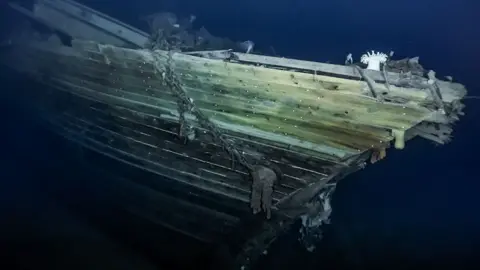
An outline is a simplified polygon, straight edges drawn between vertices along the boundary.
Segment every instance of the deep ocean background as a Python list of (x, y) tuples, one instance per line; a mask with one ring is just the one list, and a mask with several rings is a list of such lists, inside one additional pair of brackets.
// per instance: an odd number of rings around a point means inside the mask
[[(455, 127), (453, 142), (444, 146), (436, 146), (425, 140), (415, 139), (402, 151), (390, 150), (386, 159), (341, 181), (334, 196), (332, 224), (316, 252), (308, 253), (301, 248), (293, 231), (278, 241), (260, 263), (262, 269), (320, 269), (327, 262), (331, 268), (359, 269), (386, 268), (420, 265), (455, 265), (459, 268), (475, 261), (480, 252), (480, 184), (478, 155), (480, 148), (480, 99), (466, 99), (466, 114)], [(422, 66), (437, 71), (437, 76), (452, 75), (454, 80), (466, 85), (470, 96), (480, 95), (479, 71), (480, 55), (480, 2), (472, 0), (415, 0), (392, 1), (368, 0), (359, 1), (347, 0), (324, 1), (302, 0), (264, 0), (222, 1), (166, 0), (162, 1), (84, 0), (79, 2), (147, 31), (139, 17), (158, 11), (169, 11), (182, 15), (196, 14), (196, 27), (204, 25), (212, 34), (234, 40), (253, 40), (264, 52), (272, 45), (279, 56), (341, 64), (350, 51), (357, 60), (365, 50), (395, 51), (394, 58), (419, 56)], [(93, 202), (85, 198), (73, 202), (52, 191), (51, 184), (61, 180), (74, 190), (83, 177), (94, 175), (74, 156), (75, 148), (41, 128), (15, 91), (21, 87), (40, 87), (1, 67), (0, 74), (1, 161), (0, 166), (0, 242), (2, 249), (1, 264), (14, 263), (18, 266), (1, 269), (182, 269), (203, 269), (210, 263), (209, 248), (162, 229), (154, 228), (146, 230), (159, 246), (154, 252), (143, 247), (137, 236), (128, 236), (128, 228), (117, 229), (104, 225), (106, 220), (116, 219), (117, 224), (124, 224), (120, 215), (103, 211), (102, 202)], [(0, 30), (4, 32), (14, 25), (9, 21), (12, 11), (1, 3)], [(76, 198), (83, 198), (80, 191)]]

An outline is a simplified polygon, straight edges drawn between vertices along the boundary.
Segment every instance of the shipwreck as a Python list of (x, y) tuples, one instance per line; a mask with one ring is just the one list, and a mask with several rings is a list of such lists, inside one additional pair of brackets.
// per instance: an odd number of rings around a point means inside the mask
[(144, 200), (140, 203), (130, 198), (127, 192), (141, 192), (135, 189), (116, 194), (118, 200), (131, 214), (206, 242), (218, 242), (220, 246), (228, 246), (230, 237), (236, 236), (234, 251), (236, 269), (248, 269), (280, 233), (297, 220), (302, 219), (304, 237), (319, 233), (322, 224), (327, 223), (331, 210), (330, 199), (337, 182), (348, 175), (386, 157), (391, 148), (402, 149), (416, 136), (442, 144), (451, 140), (452, 126), (461, 117), (466, 90), (462, 84), (436, 78), (435, 72), (424, 70), (417, 58), (394, 60), (389, 55), (373, 52), (365, 54), (359, 63), (354, 63), (351, 55), (340, 65), (297, 60), (256, 54), (253, 42), (235, 42), (214, 37), (205, 29), (193, 30), (194, 16), (181, 20), (166, 12), (147, 17), (152, 33), (144, 32), (71, 0), (40, 0), (28, 5), (13, 2), (9, 5), (28, 21), (28, 27), (5, 40), (1, 46), (1, 63), (49, 87), (24, 90), (46, 125), (67, 140), (103, 156), (106, 163), (118, 163), (118, 173), (127, 180), (146, 187), (140, 197)]

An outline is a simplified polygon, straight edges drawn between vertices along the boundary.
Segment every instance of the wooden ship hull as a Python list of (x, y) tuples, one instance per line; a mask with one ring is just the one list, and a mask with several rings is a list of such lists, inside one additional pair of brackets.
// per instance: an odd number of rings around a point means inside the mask
[[(36, 3), (33, 8), (11, 5), (15, 9), (54, 31), (67, 35), (72, 40), (68, 45), (55, 39), (30, 39), (28, 43), (12, 41), (2, 47), (2, 63), (48, 86), (47, 88), (25, 89), (25, 94), (51, 129), (66, 139), (103, 156), (95, 160), (96, 166), (105, 168), (118, 164), (118, 189), (110, 187), (105, 195), (133, 215), (206, 242), (218, 242), (237, 237), (236, 266), (248, 267), (282, 230), (301, 216), (309, 218), (307, 226), (331, 209), (325, 203), (326, 194), (330, 194), (338, 180), (365, 166), (367, 162), (382, 159), (391, 144), (401, 150), (409, 139), (419, 136), (441, 143), (448, 141), (452, 123), (457, 120), (463, 106), (460, 102), (467, 93), (462, 85), (404, 73), (369, 71), (350, 66), (334, 65), (226, 51), (193, 52), (187, 53), (142, 49), (149, 35), (72, 1), (43, 0)], [(275, 172), (272, 194), (253, 185), (262, 170)], [(252, 217), (252, 196), (270, 196), (271, 202), (261, 201), (262, 210), (272, 209), (272, 218), (266, 219), (262, 213)]]

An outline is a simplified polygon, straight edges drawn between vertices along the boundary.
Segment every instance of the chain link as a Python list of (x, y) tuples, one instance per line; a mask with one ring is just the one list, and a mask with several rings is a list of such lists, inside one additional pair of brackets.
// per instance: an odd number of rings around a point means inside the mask
[(233, 141), (228, 139), (219, 129), (195, 104), (193, 99), (189, 98), (186, 91), (182, 85), (180, 80), (174, 70), (174, 63), (173, 56), (174, 52), (169, 51), (167, 59), (162, 59), (160, 54), (153, 52), (152, 54), (156, 60), (155, 67), (161, 75), (163, 80), (168, 88), (177, 99), (177, 103), (179, 115), (180, 129), (180, 134), (184, 136), (188, 127), (185, 118), (185, 113), (192, 113), (196, 118), (201, 127), (210, 132), (216, 142), (220, 144), (227, 153), (232, 156), (232, 167), (235, 167), (235, 159), (252, 173), (253, 166), (246, 158), (243, 153), (236, 148)]

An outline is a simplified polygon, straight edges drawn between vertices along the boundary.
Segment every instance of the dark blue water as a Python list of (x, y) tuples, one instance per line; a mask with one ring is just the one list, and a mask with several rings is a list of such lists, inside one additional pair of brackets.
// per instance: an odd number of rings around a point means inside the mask
[[(293, 232), (280, 239), (261, 263), (263, 269), (289, 269), (294, 268), (319, 269), (325, 263), (338, 268), (370, 268), (380, 265), (384, 268), (398, 266), (453, 264), (458, 265), (472, 263), (480, 250), (479, 176), (480, 100), (467, 100), (466, 116), (455, 126), (454, 139), (449, 145), (438, 147), (420, 139), (410, 142), (405, 150), (388, 152), (387, 159), (342, 181), (335, 194), (332, 225), (328, 228), (325, 240), (313, 255), (301, 249)], [(374, 0), (355, 1), (351, 0), (322, 1), (280, 0), (208, 1), (180, 0), (151, 1), (86, 0), (80, 1), (135, 26), (146, 28), (137, 18), (157, 10), (168, 10), (181, 15), (196, 14), (196, 25), (204, 25), (212, 34), (236, 40), (253, 40), (260, 49), (267, 51), (271, 45), (280, 56), (336, 63), (343, 63), (346, 54), (351, 52), (357, 58), (366, 50), (395, 51), (395, 58), (418, 55), (424, 67), (436, 70), (438, 75), (450, 75), (467, 86), (470, 96), (480, 95), (478, 78), (480, 54), (479, 2), (463, 0), (384, 1)], [(206, 252), (198, 245), (166, 231), (157, 234), (159, 242), (174, 242), (186, 249), (166, 245), (158, 251), (169, 255), (156, 258), (139, 243), (134, 243), (111, 228), (104, 226), (98, 213), (89, 219), (87, 210), (75, 211), (56, 197), (50, 195), (44, 184), (51, 178), (67, 177), (65, 171), (78, 170), (79, 164), (65, 162), (68, 151), (62, 150), (54, 137), (34, 125), (19, 103), (3, 98), (0, 108), (2, 120), (1, 138), (3, 152), (0, 173), (1, 243), (7, 245), (9, 261), (21, 262), (33, 269), (44, 265), (51, 269), (146, 269), (170, 266), (204, 268), (208, 263)], [(2, 92), (13, 92), (19, 81), (9, 76), (2, 79)], [(64, 179), (73, 182), (81, 179)]]

